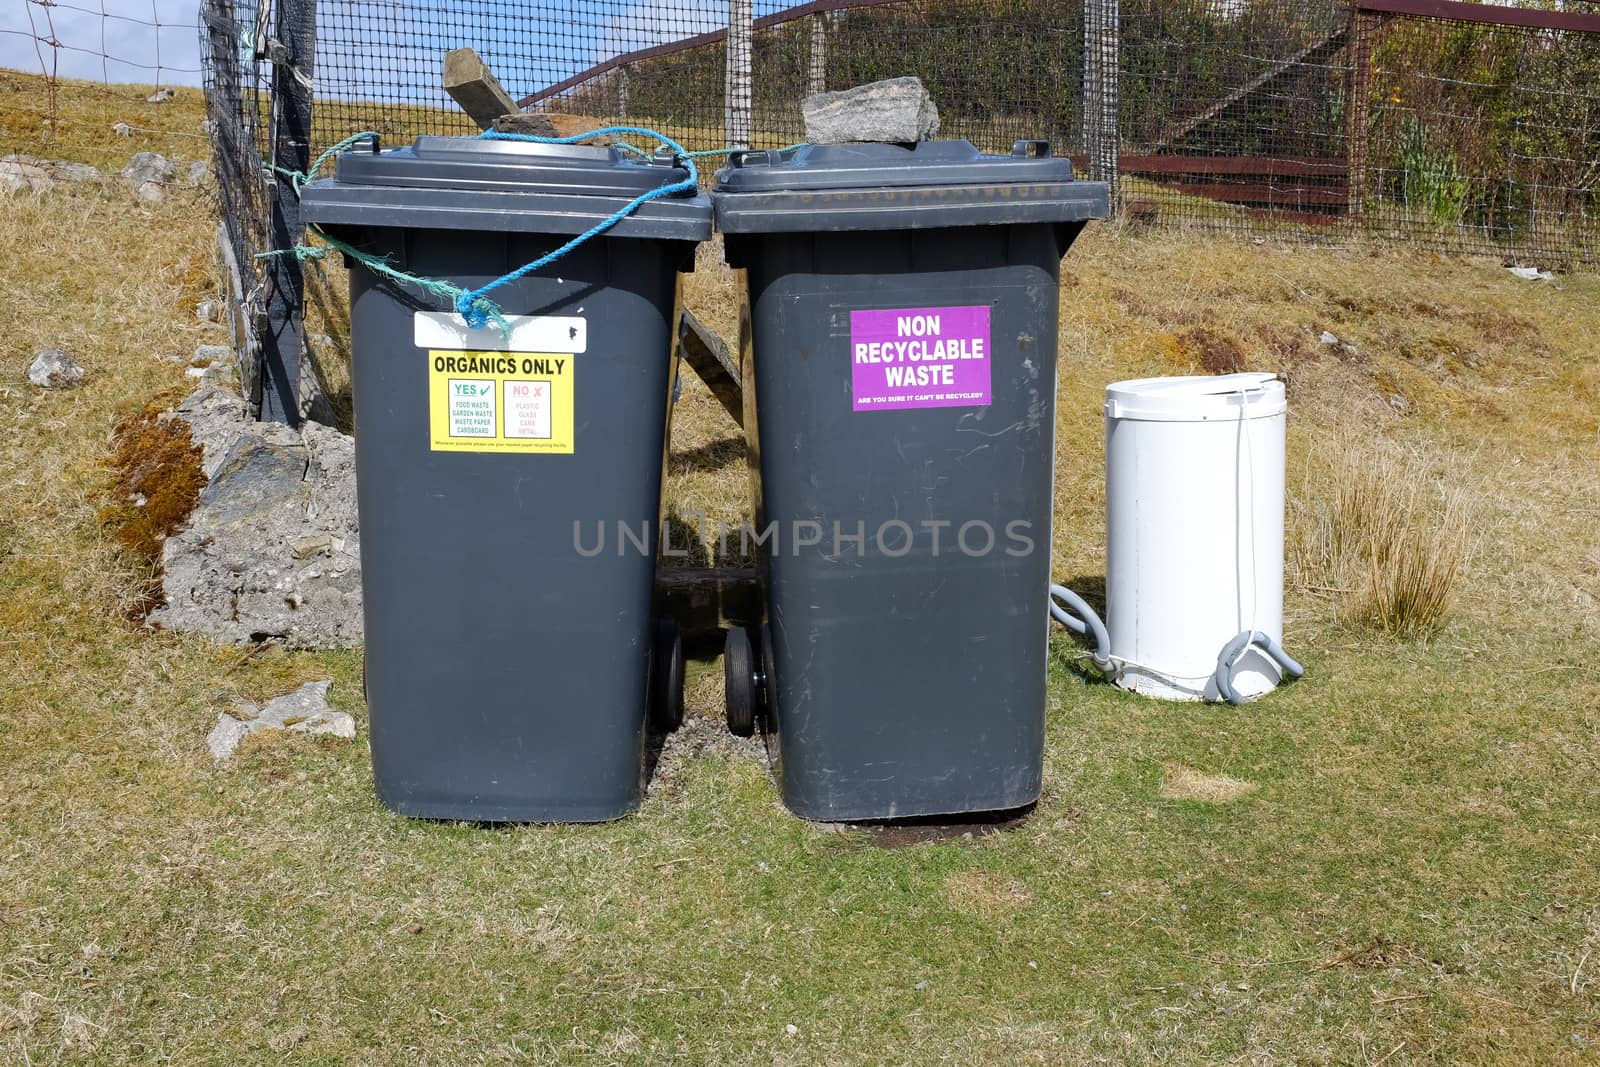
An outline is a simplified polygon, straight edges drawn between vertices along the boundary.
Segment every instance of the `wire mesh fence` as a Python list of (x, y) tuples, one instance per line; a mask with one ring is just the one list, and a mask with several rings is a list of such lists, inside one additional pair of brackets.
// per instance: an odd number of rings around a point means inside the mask
[[(726, 0), (200, 0), (201, 60), (186, 63), (172, 44), (171, 0), (127, 0), (18, 0), (30, 20), (0, 29), (33, 45), (52, 115), (62, 56), (100, 55), (103, 80), (161, 78), (203, 69), (228, 250), (235, 269), (243, 346), (270, 344), (283, 325), (271, 312), (294, 295), (294, 279), (257, 259), (298, 234), (274, 167), (293, 168), (349, 134), (373, 129), (390, 145), (424, 133), (470, 134), (478, 128), (444, 92), (440, 71), (446, 51), (468, 45), (481, 55), (522, 109), (545, 113), (562, 134), (619, 121), (656, 128), (693, 149), (787, 146), (805, 138), (799, 102), (809, 94), (902, 75), (920, 76), (940, 108), (941, 134), (1002, 152), (1018, 139), (1047, 139), (1091, 177), (1114, 183), (1116, 209), (1130, 223), (1331, 242), (1367, 237), (1558, 267), (1600, 263), (1600, 5), (1580, 0), (1552, 9), (1428, 0)], [(308, 129), (290, 122), (309, 106)]]
[(1336, 242), (1359, 233), (1438, 248), (1560, 263), (1593, 262), (1599, 257), (1597, 171), (1600, 162), (1600, 14), (1570, 16), (1566, 25), (1540, 25), (1515, 8), (1493, 8), (1487, 17), (1512, 23), (1465, 22), (1449, 0), (1085, 0), (832, 0), (801, 4), (759, 0), (752, 11), (749, 106), (729, 108), (729, 44), (725, 6), (689, 0), (642, 4), (616, 0), (510, 0), (432, 10), (371, 0), (326, 0), (319, 8), (317, 135), (325, 143), (362, 128), (402, 140), (421, 132), (466, 133), (475, 129), (438, 86), (442, 52), (465, 43), (478, 49), (524, 108), (550, 112), (564, 132), (619, 119), (656, 127), (695, 149), (745, 142), (771, 148), (804, 139), (798, 101), (811, 93), (909, 73), (922, 78), (941, 108), (942, 132), (999, 151), (1021, 138), (1046, 138), (1095, 177), (1118, 182), (1118, 208), (1133, 221)]
[(1596, 32), (1437, 19), (1396, 18), (1364, 28), (1372, 60), (1356, 121), (1366, 140), (1353, 146), (1359, 166), (1352, 202), (1370, 232), (1452, 250), (1501, 249), (1556, 261), (1600, 261), (1600, 17), (1591, 14)]

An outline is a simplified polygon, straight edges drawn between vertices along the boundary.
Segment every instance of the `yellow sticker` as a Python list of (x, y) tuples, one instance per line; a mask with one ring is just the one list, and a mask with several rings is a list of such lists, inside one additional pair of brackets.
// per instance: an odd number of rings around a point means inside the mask
[(573, 415), (573, 355), (514, 352), (429, 350), (430, 447), (433, 451), (495, 453), (544, 453), (571, 454), (574, 450)]

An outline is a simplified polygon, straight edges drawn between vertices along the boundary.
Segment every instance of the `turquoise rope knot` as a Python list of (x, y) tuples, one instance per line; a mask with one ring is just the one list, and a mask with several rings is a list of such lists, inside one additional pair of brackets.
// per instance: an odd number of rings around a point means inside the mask
[[(593, 238), (611, 229), (645, 204), (661, 198), (698, 190), (698, 172), (691, 154), (681, 144), (661, 133), (642, 127), (612, 126), (565, 137), (549, 137), (485, 130), (479, 137), (488, 140), (501, 140), (545, 144), (573, 144), (599, 136), (630, 134), (654, 139), (672, 150), (676, 161), (681, 160), (688, 173), (685, 179), (649, 190), (636, 197), (606, 218), (547, 254), (476, 289), (465, 291), (456, 298), (456, 309), (470, 327), (478, 328), (492, 320), (503, 324), (498, 307), (487, 299), (487, 294), (500, 287), (512, 283), (549, 265)], [(639, 153), (630, 145), (629, 150)]]
[(509, 333), (509, 322), (505, 319), (501, 310), (494, 302), (482, 296), (476, 296), (471, 292), (462, 291), (455, 299), (455, 308), (468, 326), (475, 329), (485, 327), (492, 322), (500, 327), (503, 333)]

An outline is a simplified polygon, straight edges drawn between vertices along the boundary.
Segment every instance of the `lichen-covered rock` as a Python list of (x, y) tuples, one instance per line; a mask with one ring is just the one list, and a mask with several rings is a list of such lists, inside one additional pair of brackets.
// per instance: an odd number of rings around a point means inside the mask
[(31, 383), (42, 388), (75, 388), (86, 380), (88, 371), (79, 363), (60, 349), (47, 349), (38, 353), (28, 370), (27, 377)]
[(206, 384), (170, 415), (188, 423), (192, 440), (202, 448), (202, 469), (209, 480), (186, 527), (166, 540), (163, 552), (165, 604), (152, 613), (151, 622), (164, 628), (204, 632), (235, 643), (274, 639), (296, 647), (352, 647), (362, 643), (362, 610), (353, 439), (331, 428), (309, 422), (301, 433), (284, 425), (250, 422), (243, 400), (219, 387)]
[(540, 112), (525, 112), (500, 116), (493, 121), (493, 128), (498, 132), (547, 137), (558, 137), (558, 133), (549, 117)]
[(0, 185), (12, 192), (28, 191), (38, 193), (47, 191), (58, 184), (100, 180), (103, 176), (99, 170), (86, 164), (68, 161), (52, 160), (19, 153), (12, 153), (0, 158)]
[(858, 86), (842, 91), (816, 94), (803, 100), (801, 106), (808, 142), (815, 144), (836, 144), (854, 142), (879, 142), (910, 143), (930, 139), (938, 133), (939, 123), (937, 108), (917, 77), (901, 77)]
[(241, 701), (221, 714), (206, 740), (214, 760), (228, 759), (249, 734), (265, 730), (281, 730), (312, 735), (328, 735), (351, 740), (356, 736), (356, 723), (350, 714), (331, 709), (327, 697), (331, 681), (309, 682), (293, 692), (273, 699), (261, 708)]
[(158, 185), (171, 182), (177, 174), (177, 163), (158, 153), (143, 151), (133, 155), (122, 172), (122, 176), (136, 185), (154, 183)]

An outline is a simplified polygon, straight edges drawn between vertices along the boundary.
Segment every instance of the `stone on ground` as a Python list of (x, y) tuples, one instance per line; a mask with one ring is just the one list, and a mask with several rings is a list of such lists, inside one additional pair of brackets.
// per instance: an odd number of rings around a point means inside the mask
[(356, 735), (356, 725), (352, 715), (331, 709), (327, 699), (331, 681), (309, 682), (291, 693), (275, 698), (260, 708), (241, 701), (220, 714), (207, 739), (207, 745), (214, 759), (223, 760), (231, 756), (249, 734), (265, 730), (276, 730), (315, 735), (327, 734), (344, 739), (353, 739)]
[(158, 153), (143, 151), (132, 156), (122, 172), (123, 177), (137, 185), (152, 183), (159, 185), (170, 182), (175, 178), (178, 164)]
[(42, 388), (73, 388), (83, 384), (88, 372), (85, 367), (60, 349), (47, 349), (38, 353), (28, 370), (27, 375), (30, 382)]
[(38, 193), (45, 192), (59, 183), (93, 181), (103, 176), (100, 171), (89, 165), (75, 162), (46, 159), (20, 153), (12, 153), (0, 158), (0, 186), (12, 192), (28, 191)]
[(842, 91), (817, 94), (802, 100), (801, 107), (808, 142), (815, 144), (836, 144), (854, 142), (881, 142), (908, 143), (931, 139), (939, 130), (938, 110), (917, 77), (901, 77), (858, 86)]

